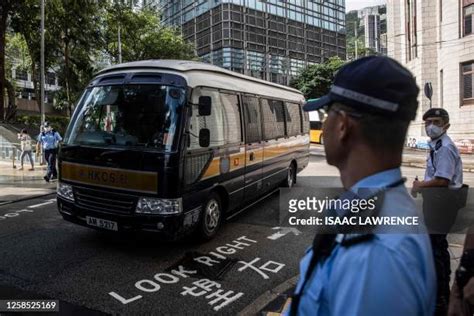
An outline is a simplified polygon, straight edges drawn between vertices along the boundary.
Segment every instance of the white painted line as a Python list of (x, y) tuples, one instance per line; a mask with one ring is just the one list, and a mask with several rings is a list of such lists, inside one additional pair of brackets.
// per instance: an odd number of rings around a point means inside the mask
[(298, 229), (294, 228), (286, 227), (274, 227), (271, 229), (276, 230), (281, 230), (267, 237), (268, 239), (272, 240), (276, 240), (286, 235), (291, 232), (292, 233), (296, 236), (297, 236), (301, 233)]
[(53, 199), (49, 200), (46, 202), (34, 205), (28, 206), (28, 208), (35, 208), (46, 205), (54, 203), (55, 200), (56, 202), (56, 199)]

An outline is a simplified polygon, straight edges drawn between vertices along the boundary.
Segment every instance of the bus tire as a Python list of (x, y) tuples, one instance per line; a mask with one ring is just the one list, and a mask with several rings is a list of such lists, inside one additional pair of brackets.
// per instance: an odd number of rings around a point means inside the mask
[(198, 229), (199, 237), (203, 240), (209, 240), (213, 238), (217, 233), (221, 225), (223, 216), (223, 212), (221, 200), (220, 196), (216, 192), (212, 192), (209, 196), (206, 201), (203, 205), (203, 209), (200, 224)]
[(295, 163), (291, 163), (287, 171), (286, 179), (284, 181), (283, 186), (289, 188), (293, 187), (296, 182), (296, 168)]

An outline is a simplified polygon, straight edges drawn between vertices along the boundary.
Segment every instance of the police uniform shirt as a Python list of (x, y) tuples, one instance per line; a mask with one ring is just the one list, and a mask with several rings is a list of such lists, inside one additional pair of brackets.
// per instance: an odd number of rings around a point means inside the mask
[[(433, 315), (436, 296), (436, 279), (429, 237), (425, 234), (376, 234), (373, 239), (345, 247), (338, 242), (328, 258), (318, 263), (306, 284), (298, 309), (298, 315), (338, 316), (369, 315)], [(417, 216), (416, 205), (404, 186), (400, 185), (386, 191), (379, 211), (381, 216)], [(380, 188), (385, 187), (401, 178), (401, 172), (398, 168), (377, 173), (360, 181), (350, 189), (354, 192), (359, 188)], [(300, 294), (303, 281), (313, 253), (310, 247), (300, 263), (300, 278), (295, 292)], [(284, 313), (289, 314), (290, 307)]]
[(49, 132), (41, 133), (38, 137), (38, 142), (41, 142), (44, 150), (54, 149), (57, 148), (57, 143), (62, 140), (62, 139), (58, 132), (50, 131)]
[(445, 132), (443, 135), (436, 139), (429, 142), (430, 152), (427, 157), (427, 168), (426, 168), (424, 180), (428, 181), (438, 177), (446, 179), (450, 181), (449, 186), (451, 188), (461, 188), (463, 181), (462, 163), (459, 152), (457, 148), (449, 136)]

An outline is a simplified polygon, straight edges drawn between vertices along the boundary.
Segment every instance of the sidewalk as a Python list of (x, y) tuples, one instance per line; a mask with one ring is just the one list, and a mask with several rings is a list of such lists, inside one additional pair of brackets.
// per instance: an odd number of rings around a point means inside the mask
[[(420, 150), (408, 148), (405, 148), (403, 154), (403, 160), (402, 165), (412, 167), (426, 169), (426, 159), (428, 154), (428, 150)], [(474, 173), (474, 155), (470, 155), (462, 154), (461, 157), (463, 164), (463, 171), (466, 172)], [(325, 154), (323, 145), (311, 144), (310, 150), (310, 154), (316, 156), (325, 157)]]
[(35, 171), (29, 171), (29, 162), (24, 164), (25, 170), (17, 170), (20, 166), (17, 162), (15, 170), (12, 165), (12, 162), (0, 161), (0, 205), (13, 201), (54, 193), (56, 190), (56, 182), (46, 183), (43, 177), (46, 172), (46, 166), (35, 165)]

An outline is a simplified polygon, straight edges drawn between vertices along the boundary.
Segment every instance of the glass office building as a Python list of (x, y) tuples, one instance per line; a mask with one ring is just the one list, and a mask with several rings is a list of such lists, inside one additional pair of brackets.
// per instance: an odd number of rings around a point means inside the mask
[(198, 56), (204, 61), (238, 72), (282, 84), (288, 84), (291, 77), (296, 75), (301, 68), (309, 64), (319, 63), (332, 56), (345, 57), (346, 38), (345, 33), (345, 0), (284, 0), (174, 0), (166, 1), (160, 0), (159, 4), (163, 22), (168, 25), (181, 26), (184, 37), (195, 44)]

